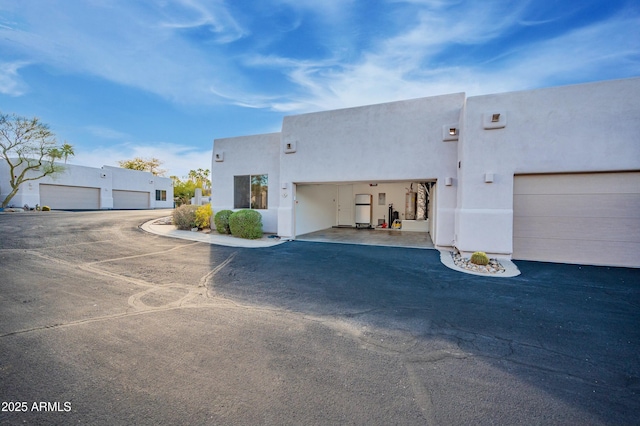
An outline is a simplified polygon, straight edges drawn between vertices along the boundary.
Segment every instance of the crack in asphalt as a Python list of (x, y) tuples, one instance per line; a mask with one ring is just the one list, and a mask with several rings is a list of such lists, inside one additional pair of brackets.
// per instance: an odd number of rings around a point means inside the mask
[[(249, 305), (240, 303), (217, 294), (212, 290), (214, 286), (213, 280), (216, 274), (229, 264), (236, 256), (238, 252), (233, 252), (221, 263), (201, 277), (196, 286), (177, 283), (159, 284), (136, 278), (100, 269), (96, 265), (128, 259), (163, 254), (202, 243), (196, 242), (160, 251), (137, 255), (128, 256), (78, 264), (45, 254), (35, 250), (21, 249), (22, 253), (31, 255), (72, 268), (76, 268), (105, 277), (114, 279), (137, 285), (146, 289), (129, 296), (127, 302), (128, 306), (135, 311), (124, 312), (72, 321), (45, 325), (7, 332), (0, 335), (0, 338), (37, 331), (67, 327), (146, 314), (173, 310), (212, 307), (227, 309), (236, 309), (283, 313), (288, 311), (280, 308)], [(144, 302), (143, 297), (158, 292), (168, 293), (172, 290), (186, 290), (186, 293), (177, 299), (159, 306), (150, 306)], [(311, 317), (301, 314), (295, 314), (305, 319), (312, 319)]]
[(508, 353), (500, 356), (491, 356), (487, 354), (479, 355), (480, 356), (493, 359), (501, 359), (513, 361), (509, 358), (516, 353), (516, 347), (534, 349), (549, 354), (575, 361), (589, 364), (595, 367), (600, 365), (588, 361), (581, 357), (576, 357), (560, 351), (549, 348), (541, 344), (534, 344), (523, 342), (494, 335), (485, 334), (477, 332), (472, 332), (446, 323), (446, 326), (450, 331), (443, 330), (435, 334), (456, 338), (461, 342), (465, 342), (479, 353), (483, 352), (476, 342), (480, 339), (485, 339), (488, 341), (496, 341), (504, 345), (508, 348)]
[[(227, 305), (222, 298), (217, 298), (217, 303), (210, 303), (194, 302), (195, 298), (211, 299), (208, 289), (209, 284), (213, 282), (213, 277), (221, 270), (232, 261), (236, 254), (235, 252), (209, 272), (201, 277), (197, 286), (174, 283), (160, 285), (147, 281), (103, 270), (94, 266), (98, 264), (112, 262), (120, 260), (162, 254), (199, 243), (194, 243), (152, 253), (130, 256), (80, 264), (75, 263), (41, 253), (35, 250), (23, 250), (24, 254), (28, 254), (42, 258), (48, 261), (64, 265), (71, 268), (76, 268), (102, 276), (119, 280), (137, 285), (145, 288), (145, 290), (135, 293), (128, 298), (128, 306), (135, 311), (124, 312), (61, 323), (50, 324), (13, 331), (2, 334), (0, 338), (35, 331), (53, 329), (72, 326), (157, 312), (188, 308), (198, 308), (206, 306), (218, 306)], [(166, 293), (172, 290), (183, 290), (187, 293), (176, 300), (157, 306), (150, 306), (144, 302), (143, 297), (157, 291)]]
[[(78, 269), (101, 276), (133, 284), (144, 289), (129, 296), (127, 303), (130, 311), (59, 323), (50, 324), (4, 333), (1, 338), (45, 330), (51, 330), (175, 310), (199, 308), (237, 309), (257, 311), (284, 313), (295, 316), (305, 321), (312, 321), (333, 329), (340, 336), (347, 336), (357, 342), (363, 350), (372, 351), (398, 358), (405, 369), (414, 398), (414, 402), (419, 408), (427, 425), (437, 424), (431, 394), (424, 382), (424, 375), (419, 372), (419, 364), (437, 362), (447, 358), (462, 359), (471, 355), (454, 351), (440, 350), (421, 355), (410, 355), (420, 342), (417, 338), (405, 332), (400, 332), (390, 338), (380, 338), (380, 333), (366, 331), (352, 323), (348, 319), (387, 309), (379, 308), (345, 314), (343, 318), (332, 316), (314, 316), (275, 307), (248, 305), (237, 302), (215, 293), (214, 276), (232, 262), (238, 252), (233, 252), (223, 261), (200, 278), (196, 286), (176, 283), (160, 284), (104, 270), (98, 265), (136, 258), (154, 256), (189, 247), (196, 244), (202, 244), (198, 242), (160, 251), (78, 264), (34, 250), (23, 250), (24, 254), (35, 256), (50, 262), (54, 262), (72, 269)], [(155, 295), (178, 298), (158, 306), (152, 306), (145, 302), (145, 297)]]

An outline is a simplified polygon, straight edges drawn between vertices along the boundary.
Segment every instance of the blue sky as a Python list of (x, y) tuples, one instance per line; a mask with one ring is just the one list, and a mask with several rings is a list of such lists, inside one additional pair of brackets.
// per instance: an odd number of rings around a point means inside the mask
[(40, 117), (59, 137), (75, 146), (76, 156), (69, 163), (98, 167), (136, 156), (160, 158), (169, 175), (185, 176), (190, 169), (211, 168), (212, 141), (216, 138), (280, 131), (282, 116), (464, 91), (468, 96), (640, 76), (640, 4), (635, 0), (481, 0), (171, 0), (143, 1), (117, 0), (0, 0), (0, 112)]

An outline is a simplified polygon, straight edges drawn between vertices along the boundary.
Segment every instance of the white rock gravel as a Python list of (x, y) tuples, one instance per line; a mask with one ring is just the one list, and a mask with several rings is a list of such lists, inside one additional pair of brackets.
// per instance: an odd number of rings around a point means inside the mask
[(458, 251), (450, 252), (455, 265), (463, 269), (479, 273), (496, 274), (505, 273), (505, 268), (499, 263), (497, 259), (490, 259), (488, 265), (478, 265), (471, 263), (469, 259), (462, 257)]

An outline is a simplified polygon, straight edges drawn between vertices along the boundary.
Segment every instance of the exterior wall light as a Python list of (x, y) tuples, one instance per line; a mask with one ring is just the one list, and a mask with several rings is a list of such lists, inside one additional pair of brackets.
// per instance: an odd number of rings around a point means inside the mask
[(442, 128), (442, 137), (443, 141), (456, 141), (458, 140), (459, 132), (459, 128), (457, 124), (452, 124), (448, 125), (444, 125)]
[(223, 162), (224, 160), (224, 152), (216, 152), (214, 156), (216, 162)]
[(483, 128), (488, 130), (491, 129), (500, 129), (506, 127), (507, 121), (506, 113), (503, 110), (498, 112), (484, 113), (483, 116)]
[(283, 147), (285, 149), (283, 149), (285, 154), (295, 153), (297, 149), (297, 142), (295, 141), (291, 141), (293, 142), (286, 142)]

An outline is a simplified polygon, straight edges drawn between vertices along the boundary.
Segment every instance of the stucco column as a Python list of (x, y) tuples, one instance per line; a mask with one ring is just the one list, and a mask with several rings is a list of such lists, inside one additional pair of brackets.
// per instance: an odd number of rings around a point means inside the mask
[(104, 187), (100, 189), (100, 208), (103, 209), (113, 209), (113, 198), (111, 188), (106, 188)]
[(278, 209), (278, 224), (277, 228), (278, 236), (285, 238), (295, 238), (295, 185), (289, 182), (284, 182), (280, 184), (280, 201)]

